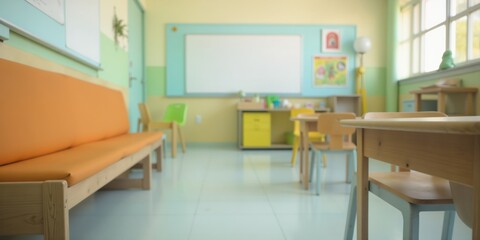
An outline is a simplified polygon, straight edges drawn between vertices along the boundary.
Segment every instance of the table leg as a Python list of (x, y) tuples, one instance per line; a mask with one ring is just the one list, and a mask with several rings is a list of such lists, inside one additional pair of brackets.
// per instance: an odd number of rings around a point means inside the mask
[(474, 95), (473, 93), (468, 93), (467, 95), (466, 93), (465, 110), (465, 115), (474, 115), (473, 103), (473, 99)]
[(172, 158), (174, 158), (176, 157), (177, 147), (177, 134), (178, 134), (177, 130), (177, 126), (176, 122), (172, 122), (172, 137), (171, 141), (172, 147), (171, 145), (172, 153)]
[(303, 180), (303, 184), (304, 188), (308, 190), (309, 188), (309, 159), (308, 152), (309, 148), (308, 144), (307, 123), (303, 122), (301, 126), (302, 147), (301, 156), (302, 154), (301, 163), (302, 161), (301, 168)]
[(358, 161), (357, 168), (357, 239), (368, 239), (368, 191), (369, 193), (368, 184), (368, 177), (369, 159), (364, 156), (364, 139), (363, 137), (365, 129), (357, 129), (357, 157)]
[(444, 113), (445, 113), (445, 99), (446, 97), (444, 93), (440, 92), (438, 94), (437, 111)]
[(414, 95), (415, 99), (415, 111), (421, 111), (421, 94), (416, 94)]
[[(299, 170), (300, 182), (303, 183), (303, 160), (304, 158), (303, 153), (303, 149), (304, 145), (303, 144), (304, 140), (303, 139), (303, 134), (301, 129), (300, 134), (299, 140), (300, 138), (300, 140), (298, 148), (299, 160)], [(302, 127), (301, 128), (302, 130)]]
[[(472, 239), (480, 239), (480, 148), (476, 147), (474, 150), (473, 169), (474, 172), (473, 177), (473, 192), (473, 199), (474, 207), (473, 205), (474, 217), (472, 227)], [(480, 136), (477, 135), (475, 138), (475, 146), (480, 146)]]

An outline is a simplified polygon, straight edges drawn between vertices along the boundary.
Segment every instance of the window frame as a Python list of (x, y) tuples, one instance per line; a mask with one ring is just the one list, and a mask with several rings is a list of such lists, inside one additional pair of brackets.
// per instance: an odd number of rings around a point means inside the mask
[[(467, 6), (464, 10), (451, 15), (451, 4), (453, 0), (445, 0), (446, 8), (445, 15), (445, 20), (428, 28), (424, 28), (425, 8), (425, 0), (405, 0), (401, 2), (399, 10), (400, 21), (398, 23), (400, 37), (397, 41), (396, 45), (399, 50), (407, 43), (408, 50), (407, 57), (409, 66), (406, 70), (404, 69), (400, 71), (399, 66), (405, 62), (400, 62), (401, 58), (401, 54), (397, 55), (397, 73), (406, 72), (406, 75), (401, 76), (399, 80), (416, 79), (426, 79), (446, 77), (472, 72), (476, 70), (480, 67), (480, 57), (473, 58), (473, 19), (470, 15), (480, 10), (480, 3), (470, 7), (471, 0), (467, 0)], [(451, 24), (463, 17), (467, 17), (467, 51), (466, 60), (461, 62), (457, 63), (455, 68), (440, 71), (436, 70), (429, 71), (425, 71), (425, 58), (424, 54), (425, 48), (425, 44), (424, 39), (426, 34), (443, 26), (445, 27), (445, 49), (450, 49), (455, 52), (455, 46), (452, 45), (455, 34), (451, 28)], [(402, 18), (404, 10), (408, 10), (409, 21), (407, 36), (401, 35), (405, 32), (402, 28), (402, 24), (405, 23)], [(414, 59), (415, 39), (419, 38), (418, 49), (418, 57)], [(418, 4), (418, 21), (416, 23), (415, 8)], [(420, 63), (418, 67), (413, 66), (416, 62)], [(413, 31), (418, 28), (418, 33)], [(418, 71), (414, 71), (417, 67)]]

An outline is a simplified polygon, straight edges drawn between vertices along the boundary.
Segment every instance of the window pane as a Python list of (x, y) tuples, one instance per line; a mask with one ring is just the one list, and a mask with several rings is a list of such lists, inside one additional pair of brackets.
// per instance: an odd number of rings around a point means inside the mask
[(409, 41), (408, 41), (401, 43), (399, 46), (398, 57), (399, 55), (397, 70), (398, 68), (398, 74), (400, 78), (404, 78), (409, 76), (410, 74), (410, 46)]
[(425, 2), (424, 15), (424, 29), (428, 29), (440, 23), (445, 21), (446, 17), (446, 0), (426, 0)]
[(478, 10), (471, 14), (473, 29), (473, 37), (472, 41), (473, 45), (472, 50), (472, 57), (475, 58), (480, 58), (480, 10)]
[(414, 6), (413, 15), (413, 33), (416, 34), (418, 33), (420, 29), (419, 27), (420, 23), (419, 24), (420, 14), (420, 6), (421, 5), (417, 4)]
[(480, 3), (480, 0), (471, 0), (470, 6), (473, 6)]
[(467, 17), (463, 17), (451, 23), (451, 34), (452, 34), (451, 38), (452, 40), (453, 54), (455, 58), (455, 63), (467, 61)]
[(412, 73), (415, 74), (420, 72), (420, 38), (418, 37), (413, 40), (412, 63)]
[(467, 0), (451, 0), (451, 16), (453, 16), (462, 11), (466, 10), (467, 6)]
[(401, 25), (400, 30), (401, 28), (400, 40), (404, 40), (409, 38), (411, 29), (410, 26), (411, 20), (410, 22), (411, 16), (411, 8), (407, 7), (409, 8), (404, 8), (401, 13)]
[(441, 62), (443, 53), (445, 50), (446, 39), (445, 34), (445, 26), (441, 26), (436, 28), (431, 31), (427, 32), (424, 37), (424, 42), (423, 46), (424, 46), (423, 54), (424, 60), (424, 72), (432, 71), (437, 70)]

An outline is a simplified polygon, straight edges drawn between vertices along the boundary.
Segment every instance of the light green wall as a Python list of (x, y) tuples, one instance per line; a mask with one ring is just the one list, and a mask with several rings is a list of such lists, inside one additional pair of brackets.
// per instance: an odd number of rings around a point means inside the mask
[(386, 37), (387, 45), (386, 51), (387, 53), (386, 74), (385, 83), (386, 105), (385, 110), (392, 112), (398, 111), (398, 87), (396, 69), (395, 71), (396, 65), (397, 34), (398, 12), (399, 7), (398, 0), (387, 0), (387, 10), (388, 12), (386, 22), (387, 20), (387, 33)]
[[(386, 68), (382, 67), (367, 67), (365, 72), (365, 76), (367, 92), (367, 96), (373, 96), (377, 97), (379, 96), (386, 97), (385, 90), (385, 84)], [(152, 96), (165, 96), (165, 86), (166, 82), (165, 67), (160, 66), (148, 66), (147, 69), (146, 93), (147, 97)]]
[[(441, 79), (428, 79), (430, 80), (420, 81), (401, 81), (399, 85), (399, 94), (407, 99), (409, 94), (413, 100), (413, 94), (412, 96), (409, 92), (413, 90), (417, 90), (421, 88), (421, 87), (428, 86), (434, 84)], [(462, 79), (462, 83), (464, 87), (476, 87), (480, 88), (480, 71), (476, 71), (478, 72), (467, 73), (469, 74), (464, 74), (452, 77), (448, 77), (451, 78), (457, 78)]]
[(102, 70), (98, 72), (98, 78), (104, 79), (122, 86), (128, 87), (129, 62), (128, 57), (128, 52), (121, 48), (117, 47), (114, 42), (114, 41), (102, 34), (101, 39), (101, 66)]
[[(403, 101), (407, 100), (411, 100), (415, 97), (410, 93), (410, 91), (419, 89), (423, 87), (432, 85), (441, 79), (435, 78), (419, 81), (399, 81), (399, 103), (400, 107), (399, 110), (402, 110)], [(471, 73), (458, 75), (457, 76), (447, 77), (448, 78), (457, 78), (462, 80), (462, 85), (465, 87), (470, 87), (479, 88), (480, 92), (480, 71), (476, 71)], [(477, 116), (480, 112), (480, 98), (477, 93), (475, 105), (475, 109)], [(456, 102), (457, 106), (458, 104), (463, 105), (462, 99), (456, 100), (458, 98), (451, 98), (452, 101)], [(455, 109), (447, 110), (447, 113), (457, 112)], [(447, 103), (448, 105), (448, 98)]]
[(56, 63), (58, 63), (77, 70), (90, 76), (96, 76), (97, 72), (95, 69), (89, 67), (79, 63), (71, 59), (44, 46), (36, 43), (22, 36), (15, 33), (16, 32), (11, 32), (10, 39), (4, 42), (4, 44), (10, 45), (23, 51), (28, 52), (46, 59)]
[(146, 97), (153, 96), (165, 96), (166, 94), (166, 85), (165, 87), (166, 81), (166, 74), (165, 67), (163, 66), (147, 66), (146, 71)]
[(385, 90), (386, 80), (385, 82), (386, 74), (386, 68), (384, 67), (369, 67), (365, 68), (365, 75), (364, 75), (366, 90), (367, 88), (367, 96), (381, 96), (385, 97), (386, 95)]
[(128, 53), (123, 49), (117, 48), (113, 40), (110, 39), (103, 34), (101, 34), (101, 43), (100, 47), (101, 51), (101, 70), (97, 70), (75, 61), (46, 47), (38, 44), (22, 36), (15, 33), (12, 33), (9, 40), (4, 42), (6, 44), (35, 55), (58, 64), (63, 65), (76, 70), (90, 76), (97, 77), (120, 86), (128, 86)]

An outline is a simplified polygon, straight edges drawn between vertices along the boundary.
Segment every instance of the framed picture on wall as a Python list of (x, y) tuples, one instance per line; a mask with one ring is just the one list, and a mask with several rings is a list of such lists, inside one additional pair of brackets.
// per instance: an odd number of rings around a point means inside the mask
[(341, 50), (341, 34), (339, 30), (324, 29), (323, 31), (322, 29), (322, 52), (340, 52)]
[(348, 56), (314, 56), (313, 61), (313, 87), (347, 87), (348, 79), (347, 69)]

